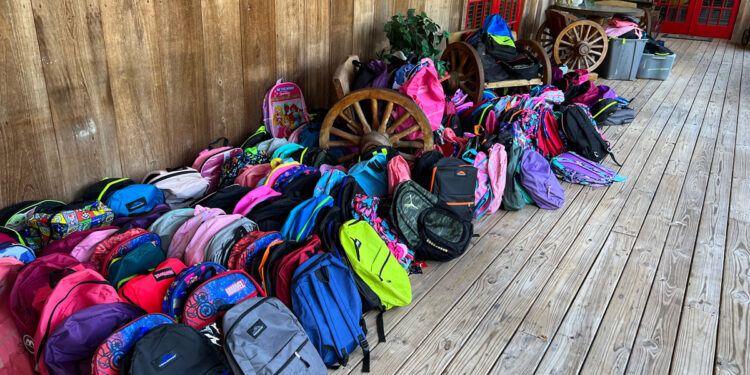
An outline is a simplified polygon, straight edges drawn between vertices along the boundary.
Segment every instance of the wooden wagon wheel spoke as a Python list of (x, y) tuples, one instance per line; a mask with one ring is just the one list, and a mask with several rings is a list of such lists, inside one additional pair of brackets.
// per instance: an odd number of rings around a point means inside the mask
[(591, 55), (600, 56), (602, 55), (601, 51), (592, 50), (590, 53)]
[(451, 67), (452, 69), (456, 69), (456, 67), (457, 53), (453, 52), (454, 53), (450, 53), (450, 61)]
[(464, 55), (459, 64), (457, 68), (458, 70), (462, 70), (465, 66), (468, 61), (469, 61), (469, 57), (468, 55)]
[(331, 141), (328, 143), (329, 147), (353, 147), (357, 145), (349, 141), (341, 140), (333, 140), (335, 141)]
[(596, 43), (603, 40), (603, 38), (601, 37), (597, 37), (597, 38), (590, 41), (589, 43), (594, 44), (592, 43)]
[(566, 40), (562, 40), (561, 39), (560, 44), (573, 47), (574, 45), (574, 44)]
[(601, 25), (589, 20), (579, 20), (570, 23), (561, 30), (560, 35), (555, 41), (553, 49), (553, 54), (554, 58), (557, 63), (565, 63), (572, 68), (584, 68), (593, 70), (601, 64), (606, 54), (607, 46), (607, 37), (605, 32)]
[(358, 101), (353, 103), (354, 108), (357, 115), (363, 128), (364, 133), (366, 133), (371, 132), (371, 128), (369, 123), (368, 122)]
[(331, 129), (331, 134), (333, 134), (341, 138), (343, 138), (351, 142), (356, 145), (360, 143), (361, 137), (357, 135), (352, 134), (337, 128), (333, 127)]
[(393, 143), (394, 148), (395, 147), (414, 148), (423, 148), (424, 146), (424, 142), (420, 141), (397, 141)]
[(379, 124), (378, 117), (378, 103), (377, 99), (370, 99), (371, 104), (372, 118), (372, 125), (373, 127)]
[[(484, 88), (484, 72), (482, 68), (480, 56), (472, 46), (464, 42), (455, 42), (449, 44), (446, 48), (441, 59), (449, 63), (448, 70), (449, 78), (442, 83), (444, 90), (447, 95), (451, 95), (459, 89), (463, 90), (465, 94), (469, 95), (475, 103), (480, 101), (482, 97)], [(467, 85), (468, 80), (472, 82), (472, 85)]]
[(388, 102), (384, 111), (383, 117), (379, 126), (378, 131), (382, 133), (385, 133), (387, 128), (387, 124), (390, 117), (391, 117), (392, 111), (394, 107), (394, 103), (392, 102)]
[(390, 142), (394, 143), (398, 141), (404, 137), (415, 132), (416, 131), (420, 130), (420, 126), (418, 124), (414, 124), (405, 130), (398, 133), (390, 137)]
[(351, 153), (337, 159), (338, 163), (340, 163), (342, 164), (351, 160), (355, 158), (360, 154), (357, 153)]
[(363, 134), (362, 127), (354, 121), (352, 119), (346, 112), (350, 112), (348, 107), (346, 110), (341, 113), (339, 117), (343, 118), (346, 121), (347, 125), (354, 133), (359, 134)]
[(407, 153), (401, 152), (400, 151), (400, 155), (407, 161), (413, 161), (411, 162), (417, 161), (417, 157), (415, 155)]
[(389, 127), (387, 129), (385, 133), (387, 134), (391, 134), (399, 127), (409, 118), (412, 116), (410, 114), (405, 112), (400, 116), (399, 116), (393, 124)]

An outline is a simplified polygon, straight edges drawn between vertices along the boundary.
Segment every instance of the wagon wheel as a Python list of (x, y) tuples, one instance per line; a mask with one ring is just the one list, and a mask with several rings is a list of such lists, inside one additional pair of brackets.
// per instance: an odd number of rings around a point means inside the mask
[(571, 69), (585, 69), (592, 71), (602, 63), (606, 55), (608, 44), (607, 36), (603, 28), (598, 24), (592, 21), (586, 20), (580, 20), (572, 23), (563, 29), (557, 38), (554, 44), (554, 59), (557, 64), (564, 63)]
[(643, 9), (643, 14), (639, 19), (638, 27), (643, 30), (650, 35), (651, 29), (651, 18), (650, 11), (647, 9)]
[(743, 46), (747, 46), (750, 41), (750, 27), (743, 32), (742, 40), (741, 41)]
[(520, 40), (515, 42), (517, 46), (526, 50), (533, 56), (542, 64), (541, 77), (543, 85), (547, 85), (551, 83), (552, 79), (552, 65), (547, 53), (545, 51), (543, 47), (538, 42), (529, 40)]
[(540, 44), (547, 54), (548, 56), (552, 55), (554, 47), (555, 38), (551, 30), (548, 25), (547, 20), (541, 24), (537, 32), (535, 40)]
[[(433, 149), (433, 140), (431, 127), (429, 121), (417, 104), (407, 97), (393, 90), (376, 88), (356, 90), (341, 99), (331, 108), (323, 121), (319, 137), (319, 144), (322, 149), (328, 149), (336, 147), (349, 148), (358, 148), (358, 152), (350, 152), (337, 160), (340, 164), (352, 159), (376, 146), (389, 146), (398, 149), (406, 160), (416, 160), (413, 150), (420, 149), (426, 152)], [(417, 131), (422, 131), (422, 139), (404, 140), (403, 138)], [(410, 118), (414, 119), (416, 123), (401, 131), (396, 130)], [(397, 105), (401, 107), (406, 111), (394, 119), (392, 115)], [(366, 117), (362, 107), (369, 109), (370, 119)], [(337, 140), (331, 140), (331, 135), (335, 136)]]
[(470, 45), (464, 42), (455, 42), (448, 45), (442, 55), (441, 60), (447, 62), (447, 68), (450, 78), (443, 82), (443, 86), (446, 91), (452, 94), (460, 88), (464, 93), (469, 95), (476, 104), (482, 100), (484, 88), (484, 72), (481, 63), (480, 57), (474, 48)]

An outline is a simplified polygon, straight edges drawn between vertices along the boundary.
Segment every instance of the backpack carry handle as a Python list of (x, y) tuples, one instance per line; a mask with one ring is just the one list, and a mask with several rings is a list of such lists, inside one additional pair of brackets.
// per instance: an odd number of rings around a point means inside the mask
[[(210, 150), (217, 148), (223, 147), (227, 147), (229, 143), (229, 140), (225, 137), (221, 137), (216, 140), (208, 145), (207, 149)], [(222, 145), (217, 147), (216, 145), (218, 144), (221, 143)]]

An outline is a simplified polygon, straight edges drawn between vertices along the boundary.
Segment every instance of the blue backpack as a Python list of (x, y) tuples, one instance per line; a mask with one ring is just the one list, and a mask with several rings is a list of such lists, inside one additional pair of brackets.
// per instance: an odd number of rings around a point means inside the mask
[(280, 233), (286, 240), (302, 241), (307, 237), (315, 226), (318, 214), (324, 207), (333, 206), (334, 200), (330, 195), (323, 194), (317, 197), (311, 198), (299, 204), (289, 213), (288, 218), (281, 229)]
[(292, 304), (293, 310), (326, 365), (333, 368), (346, 365), (350, 354), (360, 345), (364, 355), (362, 372), (369, 372), (370, 352), (365, 332), (361, 301), (355, 285), (353, 277), (348, 268), (330, 253), (325, 253), (314, 256), (298, 267), (292, 279)]
[(26, 264), (27, 264), (36, 259), (35, 255), (32, 249), (24, 245), (6, 242), (4, 243), (0, 243), (0, 258), (7, 257), (12, 257)]
[(136, 214), (149, 212), (158, 204), (164, 203), (164, 195), (162, 191), (154, 185), (146, 184), (134, 184), (118, 190), (108, 197), (105, 204), (114, 211), (116, 217), (128, 216)]
[(368, 196), (384, 197), (388, 195), (387, 172), (387, 156), (383, 153), (377, 153), (368, 160), (357, 163), (349, 170), (349, 176), (352, 176), (359, 184)]

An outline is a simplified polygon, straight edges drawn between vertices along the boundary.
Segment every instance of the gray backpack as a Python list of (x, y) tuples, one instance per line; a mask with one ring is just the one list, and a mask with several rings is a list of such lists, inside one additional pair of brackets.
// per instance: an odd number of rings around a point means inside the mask
[(215, 262), (226, 266), (231, 249), (235, 243), (241, 239), (245, 234), (258, 229), (256, 223), (249, 219), (244, 217), (235, 221), (218, 231), (209, 241), (204, 250), (204, 261)]
[(205, 195), (208, 191), (210, 182), (208, 178), (203, 177), (199, 171), (189, 167), (181, 167), (181, 168), (166, 170), (159, 170), (151, 172), (144, 178), (143, 183), (153, 185), (162, 190), (165, 201), (172, 209), (182, 208), (187, 207)]
[(190, 218), (194, 217), (194, 208), (184, 208), (171, 211), (164, 214), (151, 225), (148, 230), (155, 233), (160, 237), (162, 249), (166, 252), (169, 248), (172, 239), (175, 233), (179, 228), (183, 224)]
[(327, 369), (316, 349), (295, 316), (281, 301), (273, 297), (251, 297), (237, 304), (227, 311), (223, 318), (224, 336), (224, 349), (233, 373), (237, 375), (264, 374), (326, 374)]

